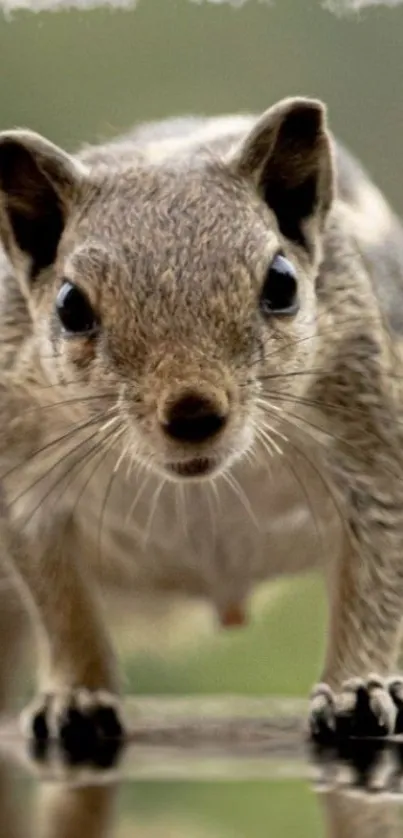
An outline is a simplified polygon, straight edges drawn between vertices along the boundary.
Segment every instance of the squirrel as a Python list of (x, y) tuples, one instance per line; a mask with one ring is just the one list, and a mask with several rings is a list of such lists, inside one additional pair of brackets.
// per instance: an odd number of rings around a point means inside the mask
[[(259, 116), (185, 117), (139, 126), (119, 139), (70, 154), (28, 129), (0, 133), (0, 236), (3, 248), (0, 270), (0, 525), (1, 561), (11, 574), (38, 641), (38, 693), (22, 717), (29, 736), (39, 739), (67, 737), (87, 728), (101, 736), (124, 734), (117, 667), (98, 598), (105, 588), (131, 593), (175, 591), (210, 599), (224, 625), (242, 624), (250, 588), (264, 579), (316, 566), (324, 567), (329, 601), (329, 627), (322, 675), (310, 698), (309, 729), (313, 738), (390, 733), (399, 728), (403, 681), (395, 676), (403, 610), (403, 427), (402, 423), (403, 227), (364, 169), (330, 132), (325, 104), (315, 99), (289, 96)], [(14, 666), (19, 630), (7, 595), (0, 592), (8, 661)]]

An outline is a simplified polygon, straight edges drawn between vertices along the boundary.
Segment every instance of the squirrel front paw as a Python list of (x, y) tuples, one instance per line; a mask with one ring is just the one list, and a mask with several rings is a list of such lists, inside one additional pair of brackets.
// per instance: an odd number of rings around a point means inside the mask
[(121, 714), (120, 702), (116, 696), (104, 691), (90, 691), (85, 688), (40, 694), (23, 712), (21, 719), (23, 730), (28, 739), (42, 745), (52, 741), (56, 742), (69, 752), (90, 751), (106, 740), (122, 740), (124, 736), (124, 727)]
[(321, 744), (329, 744), (348, 738), (363, 738), (386, 737), (403, 730), (403, 677), (382, 678), (376, 675), (372, 675), (365, 679), (353, 678), (343, 683), (339, 692), (333, 691), (327, 684), (321, 683), (316, 685), (311, 694), (309, 718), (309, 731), (312, 740)]

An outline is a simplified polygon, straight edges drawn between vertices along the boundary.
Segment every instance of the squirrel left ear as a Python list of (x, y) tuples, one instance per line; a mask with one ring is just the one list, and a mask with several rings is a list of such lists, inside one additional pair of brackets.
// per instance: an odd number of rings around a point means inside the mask
[(61, 149), (34, 132), (26, 130), (16, 130), (0, 133), (0, 237), (11, 260), (14, 264), (22, 258), (28, 261), (30, 281), (34, 280), (39, 272), (53, 263), (67, 216), (77, 191), (86, 174), (85, 167)]
[(312, 223), (320, 228), (332, 203), (334, 188), (334, 177), (330, 138), (327, 128), (325, 106), (318, 100), (297, 97), (285, 99), (266, 111), (235, 153), (231, 161), (238, 174), (253, 181), (261, 196), (275, 214), (281, 233), (294, 242), (309, 249)]

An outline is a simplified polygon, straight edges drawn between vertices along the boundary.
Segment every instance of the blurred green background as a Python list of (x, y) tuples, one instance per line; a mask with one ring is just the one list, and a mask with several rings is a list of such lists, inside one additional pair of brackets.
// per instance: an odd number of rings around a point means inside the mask
[[(381, 4), (356, 14), (338, 16), (314, 0), (278, 0), (273, 4), (251, 0), (236, 8), (232, 4), (186, 0), (141, 0), (134, 9), (122, 11), (104, 7), (89, 11), (21, 12), (0, 19), (0, 128), (27, 126), (72, 150), (85, 141), (98, 141), (127, 129), (134, 122), (188, 112), (210, 114), (235, 111), (260, 111), (282, 96), (293, 94), (315, 95), (327, 101), (332, 129), (359, 155), (398, 211), (403, 212), (403, 92), (403, 6), (387, 8)], [(121, 651), (126, 660), (127, 690), (148, 693), (236, 692), (305, 695), (317, 676), (325, 635), (325, 607), (321, 581), (312, 577), (275, 583), (257, 597), (250, 627), (241, 632), (213, 632), (214, 618), (204, 606), (152, 612), (148, 622), (140, 616), (137, 623), (122, 621), (119, 634)], [(295, 810), (288, 809), (286, 791), (276, 790), (277, 815), (273, 814), (272, 797), (257, 790), (248, 805), (256, 808), (256, 817), (242, 818), (236, 787), (215, 805), (198, 793), (199, 803), (188, 804), (214, 821), (220, 811), (224, 820), (219, 827), (202, 831), (207, 835), (264, 835), (270, 822), (272, 835), (294, 834), (312, 836), (322, 834), (314, 803), (299, 786), (292, 794), (297, 802)], [(153, 810), (164, 807), (163, 786), (152, 792)], [(179, 795), (184, 807), (191, 790)]]

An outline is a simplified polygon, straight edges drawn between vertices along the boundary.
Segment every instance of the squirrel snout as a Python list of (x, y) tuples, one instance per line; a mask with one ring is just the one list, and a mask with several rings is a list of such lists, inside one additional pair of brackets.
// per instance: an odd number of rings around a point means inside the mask
[(179, 442), (201, 443), (217, 435), (226, 424), (229, 410), (228, 401), (221, 398), (219, 403), (213, 397), (192, 391), (182, 392), (175, 400), (170, 400), (164, 410), (164, 420), (161, 424), (166, 435)]

